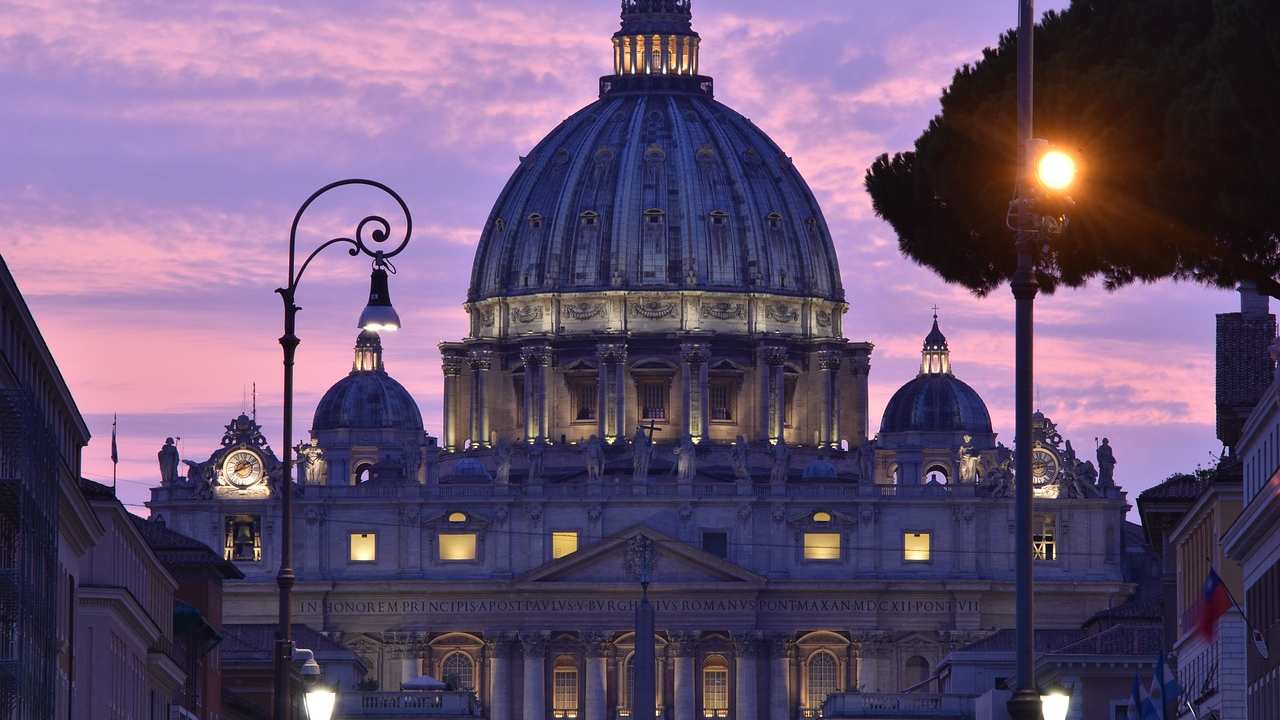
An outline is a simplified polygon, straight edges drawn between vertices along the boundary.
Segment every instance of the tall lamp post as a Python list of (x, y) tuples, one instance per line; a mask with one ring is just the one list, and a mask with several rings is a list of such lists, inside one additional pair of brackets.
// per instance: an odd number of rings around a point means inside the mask
[(1019, 0), (1019, 25), (1017, 39), (1017, 134), (1019, 163), (1015, 196), (1009, 207), (1008, 222), (1015, 235), (1016, 267), (1010, 283), (1016, 306), (1015, 471), (1015, 526), (1016, 624), (1015, 689), (1007, 706), (1011, 720), (1042, 720), (1042, 700), (1036, 685), (1034, 662), (1033, 565), (1032, 522), (1033, 500), (1032, 481), (1033, 347), (1033, 304), (1039, 288), (1035, 272), (1033, 241), (1039, 236), (1059, 234), (1065, 228), (1070, 200), (1064, 194), (1074, 181), (1075, 161), (1063, 152), (1049, 149), (1045, 141), (1033, 139), (1033, 58), (1034, 0)]
[[(283, 424), (283, 454), (281, 484), (281, 562), (277, 579), (279, 590), (279, 628), (275, 645), (274, 666), (274, 720), (292, 720), (292, 679), (293, 645), (291, 635), (291, 608), (290, 595), (295, 579), (292, 562), (292, 463), (293, 366), (296, 349), (300, 341), (295, 333), (296, 315), (301, 308), (295, 304), (297, 287), (310, 262), (322, 251), (334, 245), (347, 245), (350, 256), (365, 255), (372, 258), (371, 289), (368, 303), (357, 325), (368, 331), (395, 331), (401, 323), (390, 301), (388, 287), (388, 273), (395, 269), (388, 261), (407, 246), (412, 234), (412, 218), (406, 203), (398, 194), (382, 183), (364, 179), (348, 179), (328, 184), (314, 193), (298, 209), (292, 223), (289, 241), (288, 284), (277, 290), (284, 303), (284, 334), (279, 340), (283, 350), (284, 375)], [(380, 215), (368, 215), (358, 223), (353, 237), (340, 237), (328, 240), (313, 250), (299, 266), (295, 264), (297, 232), (302, 216), (318, 198), (332, 190), (347, 186), (364, 186), (379, 190), (393, 198), (401, 209), (406, 223), (403, 239), (393, 249), (374, 249), (389, 240), (391, 224)]]

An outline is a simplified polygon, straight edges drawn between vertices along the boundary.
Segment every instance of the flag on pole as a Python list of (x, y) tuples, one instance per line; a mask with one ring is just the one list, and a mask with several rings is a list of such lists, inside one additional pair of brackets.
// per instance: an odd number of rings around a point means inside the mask
[(1128, 714), (1129, 720), (1161, 720), (1155, 705), (1146, 688), (1141, 681), (1140, 674), (1135, 674), (1132, 685), (1132, 694)]
[(1151, 685), (1150, 695), (1152, 704), (1159, 717), (1163, 717), (1169, 702), (1175, 702), (1183, 693), (1183, 689), (1176, 677), (1174, 670), (1168, 662), (1167, 655), (1160, 653)]
[(1211, 568), (1203, 586), (1203, 593), (1198, 622), (1198, 634), (1207, 641), (1212, 640), (1215, 634), (1217, 620), (1230, 610), (1233, 604), (1229, 591), (1215, 570)]

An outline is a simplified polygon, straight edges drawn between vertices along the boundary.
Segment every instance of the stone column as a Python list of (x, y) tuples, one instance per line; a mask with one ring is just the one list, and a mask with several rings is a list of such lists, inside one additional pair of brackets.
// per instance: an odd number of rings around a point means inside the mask
[(695, 635), (691, 633), (671, 633), (668, 647), (674, 659), (674, 693), (673, 701), (674, 711), (673, 720), (693, 720), (697, 717), (696, 696), (695, 650), (696, 644)]
[(856, 446), (867, 441), (868, 437), (868, 381), (870, 366), (870, 357), (864, 353), (853, 356), (850, 364), (852, 373), (851, 396), (848, 408), (840, 408), (846, 419), (840, 426), (840, 431), (850, 436), (850, 447)]
[(527, 442), (543, 442), (547, 441), (548, 423), (548, 402), (547, 389), (551, 360), (551, 348), (544, 345), (525, 346), (521, 350), (521, 359), (525, 369), (524, 389), (526, 438)]
[(510, 652), (512, 643), (509, 639), (500, 638), (486, 642), (486, 653), (488, 658), (489, 680), (488, 696), (489, 720), (512, 720), (511, 713), (512, 687), (510, 681)]
[(599, 366), (598, 394), (599, 410), (599, 436), (607, 443), (613, 443), (627, 438), (624, 410), (626, 345), (619, 343), (604, 343), (597, 346), (597, 355)]
[(612, 648), (603, 634), (592, 634), (587, 637), (586, 648), (586, 662), (585, 673), (586, 697), (585, 716), (586, 720), (607, 720), (608, 705), (606, 689), (606, 679), (608, 671), (609, 658)]
[(789, 720), (791, 704), (788, 685), (791, 670), (790, 666), (793, 649), (790, 635), (780, 634), (768, 637), (769, 660), (770, 664), (769, 673), (770, 677), (768, 714), (769, 720)]
[(766, 345), (760, 349), (760, 361), (757, 366), (760, 377), (763, 437), (772, 443), (781, 441), (783, 437), (783, 429), (785, 421), (785, 382), (784, 367), (787, 357), (787, 349), (782, 345)]
[(685, 343), (681, 345), (682, 377), (684, 386), (683, 405), (685, 424), (685, 432), (697, 442), (701, 442), (709, 434), (708, 409), (708, 397), (709, 393), (707, 361), (709, 357), (709, 350), (705, 343)]
[(547, 642), (546, 636), (541, 634), (529, 634), (521, 637), (524, 655), (523, 690), (523, 720), (546, 720), (547, 716), (545, 659)]
[(444, 449), (448, 452), (456, 452), (459, 448), (459, 387), (464, 361), (462, 356), (455, 354), (442, 354), (442, 365), (444, 380), (443, 417), (443, 437)]
[(817, 364), (820, 373), (821, 389), (821, 418), (819, 432), (819, 440), (821, 447), (839, 447), (839, 398), (838, 375), (842, 360), (841, 352), (834, 350), (825, 350), (818, 353)]
[(492, 354), (486, 350), (474, 350), (469, 353), (468, 360), (473, 376), (471, 399), (471, 423), (470, 440), (472, 447), (488, 447), (490, 426), (489, 418), (487, 384), (488, 376), (492, 366)]
[(736, 671), (735, 678), (735, 702), (732, 715), (736, 720), (758, 720), (757, 701), (757, 669), (756, 662), (759, 646), (759, 638), (756, 633), (734, 634), (735, 662)]

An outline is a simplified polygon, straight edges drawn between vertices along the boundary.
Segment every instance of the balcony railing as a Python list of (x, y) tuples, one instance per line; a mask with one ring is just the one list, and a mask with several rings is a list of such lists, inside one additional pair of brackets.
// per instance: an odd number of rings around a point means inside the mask
[(398, 692), (345, 692), (340, 695), (340, 711), (337, 716), (344, 718), (391, 718), (408, 717), (417, 718), (438, 716), (447, 717), (455, 716), (481, 717), (481, 708), (476, 698), (472, 693), (464, 691), (402, 691)]
[(958, 718), (971, 716), (973, 711), (973, 699), (967, 696), (947, 695), (860, 693), (839, 693), (828, 696), (823, 706), (822, 713), (825, 718), (882, 718), (886, 717), (917, 718)]

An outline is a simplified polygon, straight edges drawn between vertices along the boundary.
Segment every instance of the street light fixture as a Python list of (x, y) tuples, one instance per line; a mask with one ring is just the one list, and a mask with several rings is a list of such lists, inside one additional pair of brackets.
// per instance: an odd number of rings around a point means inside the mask
[[(362, 179), (348, 179), (328, 184), (312, 194), (297, 211), (291, 226), (289, 241), (288, 282), (286, 286), (277, 290), (284, 304), (284, 335), (279, 339), (284, 355), (283, 414), (283, 450), (280, 488), (281, 496), (281, 562), (277, 577), (279, 591), (278, 630), (274, 658), (274, 720), (292, 720), (292, 672), (293, 652), (290, 593), (296, 579), (292, 566), (292, 464), (293, 369), (296, 349), (300, 341), (295, 333), (297, 312), (301, 309), (295, 302), (298, 285), (309, 264), (322, 251), (334, 245), (348, 245), (347, 253), (353, 257), (362, 254), (372, 258), (374, 266), (369, 303), (361, 317), (360, 325), (366, 329), (394, 330), (399, 327), (399, 319), (391, 305), (387, 285), (387, 270), (392, 267), (388, 261), (405, 249), (412, 235), (412, 217), (404, 200), (387, 186), (377, 181)], [(379, 215), (367, 215), (357, 225), (353, 237), (339, 237), (326, 241), (314, 249), (300, 265), (296, 264), (296, 245), (299, 224), (305, 212), (318, 198), (332, 190), (348, 186), (362, 186), (379, 190), (394, 199), (405, 218), (405, 232), (399, 244), (387, 250), (377, 249), (390, 238), (391, 224)]]
[(1043, 720), (1066, 720), (1068, 714), (1070, 703), (1070, 697), (1065, 693), (1058, 691), (1053, 691), (1041, 697)]
[(1059, 149), (1047, 149), (1039, 155), (1036, 161), (1036, 178), (1043, 187), (1052, 192), (1062, 192), (1070, 188), (1074, 183), (1077, 171), (1075, 159), (1069, 154)]
[(317, 684), (306, 691), (305, 698), (305, 705), (309, 720), (331, 720), (336, 706), (337, 694), (333, 689), (322, 684)]

